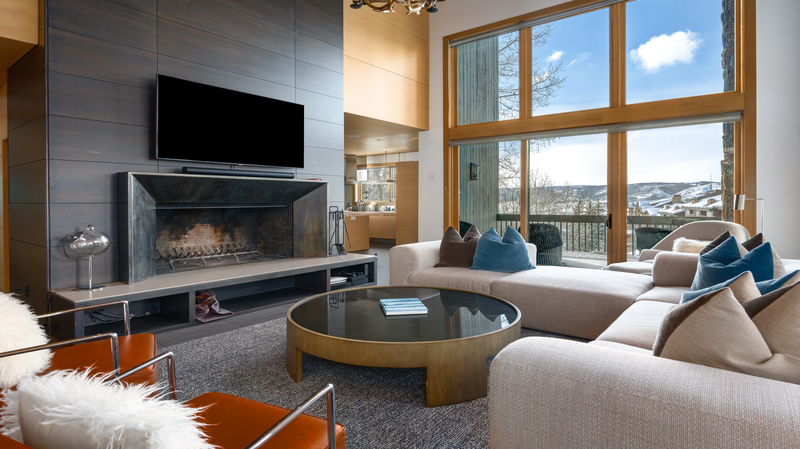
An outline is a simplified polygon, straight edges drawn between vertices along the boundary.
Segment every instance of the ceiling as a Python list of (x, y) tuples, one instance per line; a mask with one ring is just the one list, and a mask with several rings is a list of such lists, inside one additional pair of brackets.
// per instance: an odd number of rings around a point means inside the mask
[(423, 130), (411, 127), (356, 115), (344, 113), (345, 154), (358, 156), (379, 155), (390, 153), (416, 152), (419, 148), (418, 133)]

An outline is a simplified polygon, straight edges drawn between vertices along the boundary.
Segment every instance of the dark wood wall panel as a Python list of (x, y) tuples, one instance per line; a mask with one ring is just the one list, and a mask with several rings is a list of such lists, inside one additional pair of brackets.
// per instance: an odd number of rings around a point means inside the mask
[(46, 212), (47, 208), (46, 204), (9, 204), (9, 239), (40, 246), (46, 246), (46, 227), (47, 219)]
[(46, 117), (43, 115), (38, 118), (26, 124), (9, 131), (9, 165), (10, 167), (46, 159)]
[(150, 88), (156, 75), (157, 65), (157, 54), (135, 48), (74, 33), (51, 28), (49, 32), (50, 59), (49, 68), (51, 72), (56, 72), (123, 84), (146, 89)]
[(157, 14), (157, 0), (108, 0), (109, 2), (114, 3), (131, 8), (153, 15)]
[[(326, 14), (319, 9), (319, 6), (325, 6), (325, 2), (314, 2), (314, 8), (299, 6), (299, 4), (296, 8), (295, 30), (298, 32), (343, 49), (343, 14), (341, 2), (337, 5), (339, 12), (338, 20), (329, 14)], [(337, 2), (329, 2), (332, 4)]]
[(311, 64), (339, 73), (344, 73), (343, 59), (341, 55), (341, 49), (337, 47), (301, 33), (296, 33), (296, 60)]
[(45, 89), (44, 87), (45, 75), (43, 71), (8, 95), (8, 126), (9, 132), (38, 118), (45, 114)]
[[(344, 151), (344, 147), (343, 138), (338, 140), (337, 136), (343, 136), (344, 130), (344, 125), (313, 120), (305, 119), (305, 146), (332, 149)], [(344, 175), (343, 166), (341, 174)]]
[(69, 75), (51, 72), (49, 81), (50, 89), (49, 99), (50, 103), (49, 115), (61, 116), (143, 126), (150, 126), (155, 120), (155, 89), (145, 89)]
[(10, 240), (9, 247), (10, 259), (19, 263), (12, 263), (10, 267), (10, 274), (42, 288), (46, 288), (47, 284), (46, 280), (47, 276), (47, 251), (46, 247), (27, 243), (15, 240)]
[(158, 13), (159, 17), (197, 29), (206, 31), (234, 41), (246, 44), (291, 58), (295, 58), (295, 39), (293, 30), (211, 0), (160, 0)]
[(306, 118), (339, 124), (344, 124), (343, 105), (345, 100), (299, 89), (296, 89), (296, 103), (304, 105), (304, 114)]
[[(126, 171), (141, 172), (157, 172), (157, 165), (149, 165), (118, 164), (78, 161), (50, 160), (50, 204), (63, 203), (116, 203), (118, 199), (117, 173)], [(84, 220), (76, 215), (76, 219)]]
[(287, 85), (294, 86), (295, 73), (294, 59), (228, 39), (219, 36), (208, 32), (202, 31), (166, 20), (159, 19), (159, 54), (170, 56), (208, 66)]
[(107, 1), (97, 0), (56, 0), (48, 2), (48, 21), (49, 27), (69, 31), (104, 40), (152, 52), (157, 52), (156, 25), (156, 16), (138, 10)]
[(118, 221), (118, 209), (116, 203), (93, 203), (89, 204), (50, 204), (50, 246), (59, 246), (65, 236), (84, 230), (89, 223), (107, 234), (112, 242), (119, 242)]
[(271, 0), (267, 1), (261, 0), (216, 0), (217, 2), (239, 10), (251, 15), (267, 20), (290, 29), (294, 29), (295, 0)]
[[(25, 203), (30, 204), (37, 203), (46, 204), (47, 182), (46, 160), (45, 160), (9, 167), (9, 203)], [(11, 152), (11, 146), (9, 146), (9, 152)]]
[(158, 73), (165, 75), (220, 87), (292, 102), (295, 102), (295, 88), (290, 86), (248, 76), (187, 61), (159, 54), (158, 63)]
[(37, 46), (32, 49), (16, 63), (7, 70), (8, 82), (7, 95), (11, 94), (44, 71), (44, 62), (45, 52), (43, 46)]
[(313, 65), (298, 61), (297, 63), (297, 88), (319, 93), (338, 98), (343, 99), (344, 95), (344, 75), (342, 74)]
[[(155, 82), (157, 73), (306, 105), (305, 170), (256, 168), (299, 173), (298, 178), (321, 178), (329, 182), (329, 205), (343, 206), (343, 31), (342, 6), (340, 2), (297, 0), (47, 0), (48, 76), (44, 78), (44, 49), (34, 49), (27, 63), (9, 70), (9, 97), (18, 92), (17, 101), (8, 100), (18, 119), (10, 135), (10, 159), (15, 163), (10, 173), (12, 246), (12, 286), (32, 286), (31, 302), (37, 310), (44, 307), (46, 288), (64, 288), (87, 283), (87, 262), (66, 259), (60, 244), (64, 237), (91, 224), (110, 235), (113, 247), (95, 260), (95, 282), (118, 281), (118, 256), (117, 173), (121, 171), (154, 172), (177, 172), (186, 163), (155, 160)], [(27, 220), (35, 220), (38, 225), (25, 227)], [(219, 168), (217, 164), (191, 164)]]
[(55, 116), (51, 116), (49, 122), (50, 142), (50, 158), (55, 159), (79, 161), (92, 161), (130, 163), (148, 163), (156, 164), (155, 156), (154, 127), (131, 125)]
[[(34, 313), (39, 314), (43, 314), (47, 312), (47, 290), (43, 287), (35, 285), (24, 279), (11, 275), (10, 280), (11, 285), (10, 287), (12, 292), (17, 291), (20, 298), (33, 307)], [(28, 286), (28, 296), (25, 295), (24, 290)]]

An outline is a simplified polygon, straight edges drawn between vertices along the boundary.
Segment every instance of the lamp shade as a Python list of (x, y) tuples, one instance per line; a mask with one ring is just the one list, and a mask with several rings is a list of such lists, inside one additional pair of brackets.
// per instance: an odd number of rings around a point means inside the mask
[(94, 256), (103, 253), (109, 248), (110, 240), (107, 234), (97, 230), (90, 224), (85, 230), (67, 238), (69, 249), (79, 256), (84, 257)]

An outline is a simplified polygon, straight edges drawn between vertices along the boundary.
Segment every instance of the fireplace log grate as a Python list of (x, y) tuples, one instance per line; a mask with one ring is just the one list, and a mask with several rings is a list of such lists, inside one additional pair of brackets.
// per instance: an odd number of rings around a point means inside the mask
[(174, 247), (162, 249), (157, 249), (158, 258), (168, 262), (171, 270), (175, 271), (175, 267), (174, 263), (177, 261), (185, 263), (191, 261), (198, 260), (202, 262), (204, 267), (208, 266), (206, 260), (210, 259), (219, 260), (225, 257), (234, 257), (237, 264), (241, 263), (240, 256), (257, 255), (263, 260), (267, 259), (257, 246), (252, 246), (234, 243), (229, 243), (224, 245), (184, 247)]

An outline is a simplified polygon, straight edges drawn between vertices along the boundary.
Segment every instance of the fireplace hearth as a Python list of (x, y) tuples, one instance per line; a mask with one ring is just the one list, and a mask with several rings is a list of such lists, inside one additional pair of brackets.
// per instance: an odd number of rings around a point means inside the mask
[(120, 279), (127, 282), (134, 282), (163, 274), (298, 257), (326, 257), (326, 234), (327, 186), (325, 182), (176, 174), (127, 173), (120, 173), (120, 217), (122, 242), (120, 254)]

